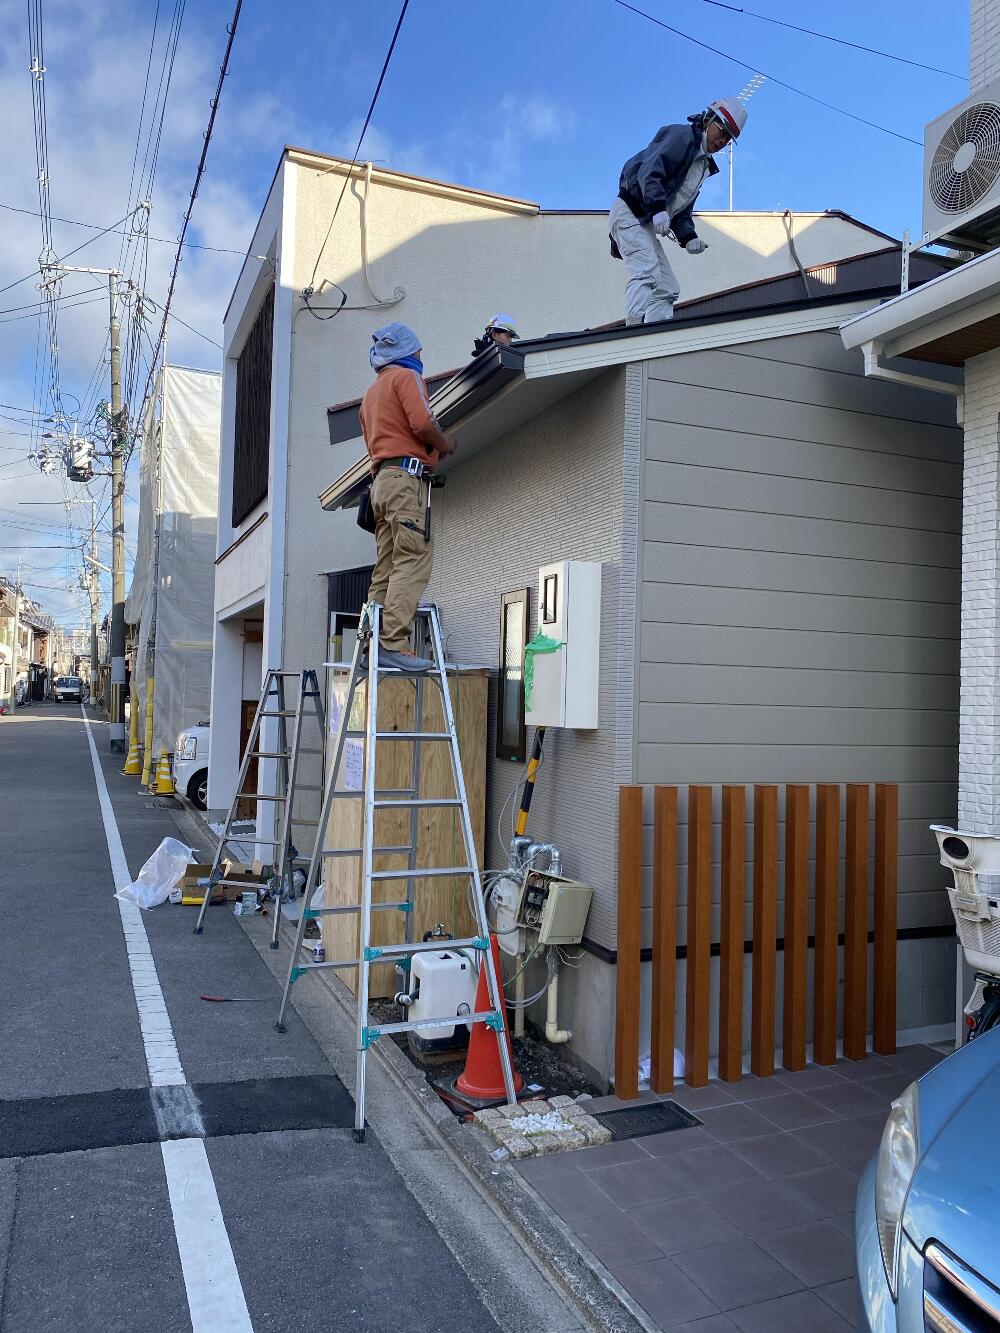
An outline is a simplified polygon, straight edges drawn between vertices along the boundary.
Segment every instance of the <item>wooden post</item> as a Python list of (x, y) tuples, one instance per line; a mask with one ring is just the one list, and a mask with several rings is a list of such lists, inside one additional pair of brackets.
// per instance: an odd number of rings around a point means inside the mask
[(847, 787), (847, 812), (845, 870), (845, 921), (843, 1047), (845, 1059), (862, 1060), (867, 1055), (868, 946), (868, 877), (869, 815), (870, 794), (868, 784), (850, 783)]
[(777, 896), (777, 787), (772, 785), (754, 785), (754, 856), (751, 1035), (751, 1072), (760, 1077), (772, 1076), (775, 1066), (776, 958)]
[(722, 790), (722, 849), (719, 1020), (719, 1072), (721, 1080), (738, 1082), (742, 1078), (745, 903), (745, 790), (743, 786), (725, 785)]
[(624, 1101), (638, 1097), (642, 868), (642, 808), (643, 792), (641, 786), (622, 786), (619, 790), (617, 946), (616, 987), (615, 1094)]
[(786, 787), (786, 813), (784, 905), (783, 1067), (792, 1072), (806, 1067), (806, 1043), (808, 960), (809, 794), (809, 786), (789, 783)]
[(897, 885), (898, 863), (898, 787), (894, 784), (875, 784), (875, 858), (874, 945), (873, 1049), (877, 1054), (890, 1055), (896, 1051)]
[(651, 1090), (659, 1093), (672, 1091), (673, 1087), (676, 986), (677, 908), (677, 787), (655, 786), (654, 791), (653, 937), (651, 1015)]
[(690, 786), (688, 790), (688, 869), (687, 882), (686, 1037), (685, 1080), (691, 1086), (705, 1086), (708, 1082), (708, 1059), (711, 941), (712, 833), (712, 806), (713, 790), (711, 786)]
[(840, 789), (838, 784), (819, 784), (817, 788), (815, 876), (815, 923), (813, 1056), (815, 1064), (828, 1065), (836, 1062), (838, 999), (838, 961)]

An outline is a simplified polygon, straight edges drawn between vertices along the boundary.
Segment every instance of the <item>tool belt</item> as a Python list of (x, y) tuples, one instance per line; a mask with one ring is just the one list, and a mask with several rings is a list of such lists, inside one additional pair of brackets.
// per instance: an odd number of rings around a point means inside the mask
[(386, 459), (379, 463), (377, 471), (381, 471), (383, 467), (398, 467), (402, 470), (420, 479), (431, 474), (423, 460), (412, 456)]

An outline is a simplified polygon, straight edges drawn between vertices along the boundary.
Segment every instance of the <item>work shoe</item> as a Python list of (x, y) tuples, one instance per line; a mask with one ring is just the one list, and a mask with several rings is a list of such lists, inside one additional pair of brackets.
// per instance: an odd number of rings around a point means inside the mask
[(421, 673), (432, 669), (433, 664), (431, 660), (419, 657), (409, 650), (393, 651), (380, 646), (379, 657), (379, 668), (393, 668), (408, 673)]

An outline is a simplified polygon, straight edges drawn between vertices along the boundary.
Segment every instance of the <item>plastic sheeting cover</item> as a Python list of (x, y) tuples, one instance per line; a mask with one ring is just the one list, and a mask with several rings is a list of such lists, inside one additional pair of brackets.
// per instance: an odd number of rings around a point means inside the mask
[(209, 717), (210, 700), (222, 377), (218, 373), (168, 366), (163, 369), (161, 394), (153, 398), (160, 406), (159, 417), (148, 413), (143, 434), (140, 467), (140, 508), (135, 572), (126, 602), (126, 620), (138, 628), (132, 680), (134, 697), (143, 711), (147, 676), (152, 668), (155, 678), (153, 741), (155, 756), (163, 749), (173, 753), (177, 731)]

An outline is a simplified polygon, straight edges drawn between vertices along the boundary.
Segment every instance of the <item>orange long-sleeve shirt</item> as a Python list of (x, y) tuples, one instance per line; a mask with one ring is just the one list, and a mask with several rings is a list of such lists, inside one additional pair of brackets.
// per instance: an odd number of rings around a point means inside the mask
[(392, 364), (379, 371), (375, 380), (363, 397), (360, 409), (361, 427), (374, 474), (379, 463), (387, 459), (409, 456), (420, 458), (431, 472), (435, 470), (441, 455), (433, 446), (440, 438), (440, 428), (430, 408), (423, 379), (415, 369)]

